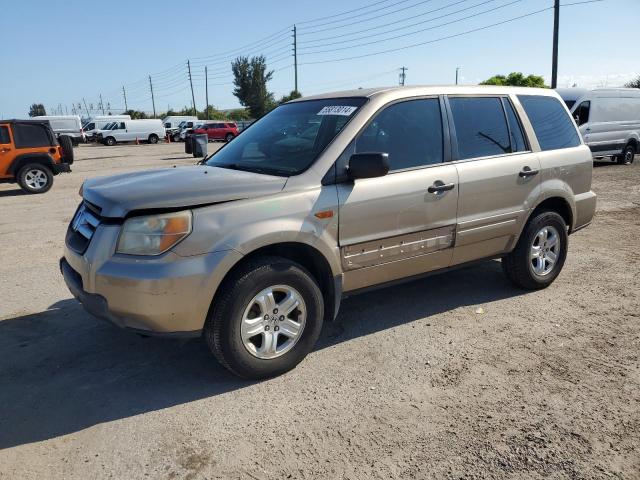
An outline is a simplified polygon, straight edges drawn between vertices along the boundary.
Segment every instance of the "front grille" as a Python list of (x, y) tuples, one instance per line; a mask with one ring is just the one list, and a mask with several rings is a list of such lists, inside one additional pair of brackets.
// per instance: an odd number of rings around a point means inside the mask
[(95, 232), (101, 221), (99, 213), (99, 207), (92, 205), (85, 201), (78, 208), (68, 228), (66, 238), (67, 245), (73, 250), (81, 254), (85, 252)]

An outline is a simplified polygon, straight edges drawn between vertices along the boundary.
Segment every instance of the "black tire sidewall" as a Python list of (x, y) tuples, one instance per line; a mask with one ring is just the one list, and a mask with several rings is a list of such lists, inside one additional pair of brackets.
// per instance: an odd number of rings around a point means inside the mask
[[(627, 146), (626, 146), (621, 157), (621, 163), (625, 165), (631, 165), (634, 161), (634, 157), (636, 153), (636, 151), (633, 145), (629, 145)], [(628, 163), (626, 160), (626, 156), (630, 150), (632, 154), (631, 159)]]
[[(216, 324), (218, 347), (228, 367), (235, 373), (243, 377), (256, 379), (273, 377), (289, 371), (302, 361), (313, 348), (320, 334), (324, 315), (322, 295), (312, 276), (302, 267), (292, 262), (283, 259), (275, 263), (271, 263), (257, 267), (229, 286), (228, 301), (219, 311), (215, 311), (213, 320)], [(307, 311), (307, 316), (301, 337), (292, 349), (283, 355), (272, 359), (260, 359), (252, 355), (243, 344), (240, 333), (242, 316), (251, 299), (258, 293), (266, 288), (278, 284), (287, 285), (296, 289), (303, 297)]]
[[(560, 273), (565, 263), (568, 250), (568, 237), (566, 224), (561, 216), (555, 212), (546, 211), (537, 215), (528, 223), (523, 236), (524, 248), (519, 252), (521, 256), (519, 260), (527, 263), (527, 271), (530, 277), (528, 280), (540, 287), (546, 286), (552, 283)], [(533, 267), (529, 259), (529, 251), (536, 235), (545, 226), (553, 226), (558, 232), (561, 244), (560, 251), (557, 261), (552, 271), (548, 274), (544, 276), (539, 276), (533, 271)]]
[(148, 141), (150, 144), (154, 144), (158, 143), (158, 141), (159, 137), (157, 135), (153, 134), (152, 134), (148, 137)]
[[(25, 192), (33, 194), (38, 194), (47, 192), (52, 187), (53, 181), (53, 175), (50, 169), (44, 165), (38, 164), (28, 164), (21, 168), (18, 174), (17, 181), (20, 186)], [(47, 180), (47, 184), (43, 188), (36, 190), (32, 189), (26, 185), (25, 180), (26, 173), (31, 170), (39, 170), (45, 173)]]
[(225, 138), (226, 142), (229, 142), (234, 139), (234, 135), (232, 134), (227, 134)]
[(105, 140), (105, 145), (110, 146), (112, 146), (116, 144), (116, 142), (114, 138), (112, 137), (107, 137)]

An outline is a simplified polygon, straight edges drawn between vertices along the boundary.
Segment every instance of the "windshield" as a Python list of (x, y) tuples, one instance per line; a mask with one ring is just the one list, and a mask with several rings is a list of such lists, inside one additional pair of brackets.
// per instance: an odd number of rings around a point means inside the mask
[(280, 106), (258, 121), (236, 138), (206, 160), (207, 165), (281, 176), (297, 175), (307, 169), (367, 100), (364, 98), (335, 98), (297, 102)]

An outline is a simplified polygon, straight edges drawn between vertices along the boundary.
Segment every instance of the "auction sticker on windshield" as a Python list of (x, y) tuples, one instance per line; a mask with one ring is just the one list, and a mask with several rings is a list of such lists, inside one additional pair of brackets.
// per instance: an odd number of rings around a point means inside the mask
[(335, 115), (350, 116), (358, 107), (352, 106), (324, 106), (317, 115)]

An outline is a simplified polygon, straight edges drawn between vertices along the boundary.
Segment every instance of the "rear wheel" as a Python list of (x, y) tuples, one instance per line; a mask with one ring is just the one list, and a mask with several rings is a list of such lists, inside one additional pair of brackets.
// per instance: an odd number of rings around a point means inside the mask
[(561, 216), (553, 211), (542, 211), (529, 220), (514, 250), (508, 255), (502, 259), (503, 270), (509, 280), (519, 287), (532, 290), (545, 288), (553, 282), (559, 274), (565, 262), (568, 246), (567, 226)]
[(234, 139), (234, 135), (230, 133), (228, 133), (225, 138), (225, 141), (228, 142), (229, 142)]
[(290, 371), (313, 349), (322, 328), (324, 307), (322, 294), (313, 277), (299, 264), (283, 258), (266, 256), (254, 259), (235, 272), (224, 283), (214, 302), (205, 326), (204, 335), (210, 348), (220, 363), (237, 375), (246, 378), (259, 379), (272, 377)]
[(634, 160), (636, 152), (636, 147), (632, 144), (628, 144), (623, 151), (622, 155), (617, 157), (617, 163), (623, 165), (631, 165)]
[(17, 179), (18, 183), (23, 190), (28, 193), (38, 194), (47, 192), (51, 187), (53, 183), (53, 174), (49, 168), (40, 164), (28, 164), (20, 169)]
[(151, 144), (157, 144), (159, 139), (159, 137), (155, 134), (150, 134), (148, 138), (148, 142)]

